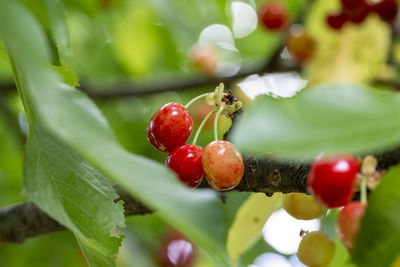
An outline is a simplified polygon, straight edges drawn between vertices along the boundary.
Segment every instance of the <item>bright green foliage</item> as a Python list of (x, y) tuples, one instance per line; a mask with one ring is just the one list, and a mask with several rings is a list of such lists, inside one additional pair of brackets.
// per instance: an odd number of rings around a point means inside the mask
[[(46, 46), (41, 30), (28, 13), (16, 1), (6, 1), (7, 3), (0, 6), (0, 15), (13, 26), (0, 26), (0, 34), (3, 36), (15, 65), (16, 76), (29, 120), (31, 131), (40, 124), (40, 130), (51, 136), (84, 157), (91, 164), (98, 168), (108, 177), (123, 187), (151, 208), (158, 210), (161, 217), (183, 232), (196, 243), (202, 246), (220, 261), (227, 264), (228, 260), (224, 246), (227, 231), (224, 225), (222, 204), (215, 193), (207, 190), (191, 191), (178, 182), (175, 176), (162, 165), (141, 157), (129, 153), (120, 147), (107, 123), (95, 105), (83, 94), (60, 82), (48, 64), (46, 54)], [(80, 216), (75, 213), (70, 216)]]
[(327, 85), (313, 88), (295, 97), (288, 99), (284, 98), (276, 99), (269, 97), (260, 97), (254, 107), (250, 108), (238, 122), (232, 135), (232, 140), (242, 152), (264, 153), (271, 153), (278, 156), (302, 159), (307, 158), (312, 158), (323, 152), (327, 154), (334, 153), (369, 153), (382, 150), (398, 144), (400, 139), (400, 97), (397, 93), (370, 89), (358, 86), (346, 85)]
[(121, 202), (116, 204), (112, 201), (118, 197), (114, 191), (108, 181), (77, 154), (53, 137), (48, 135), (40, 125), (36, 123), (34, 131), (31, 131), (28, 139), (24, 178), (25, 190), (31, 200), (59, 222), (74, 232), (81, 244), (91, 266), (112, 266), (122, 238), (110, 237), (110, 233), (117, 226), (124, 227), (123, 207)]
[(352, 254), (352, 258), (358, 266), (369, 267), (381, 266), (384, 267), (389, 266), (398, 256), (400, 249), (400, 230), (399, 226), (400, 216), (400, 211), (399, 207), (400, 203), (400, 165), (392, 168), (383, 176), (380, 184), (373, 192), (370, 196), (364, 217), (362, 217), (360, 229), (356, 239), (354, 248)]

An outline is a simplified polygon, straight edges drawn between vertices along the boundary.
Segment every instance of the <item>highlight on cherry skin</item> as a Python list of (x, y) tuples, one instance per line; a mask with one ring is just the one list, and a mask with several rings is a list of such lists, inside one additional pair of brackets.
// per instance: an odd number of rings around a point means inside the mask
[(228, 190), (233, 188), (240, 183), (243, 176), (244, 170), (244, 165), (243, 161), (242, 156), (239, 151), (235, 148), (233, 144), (227, 141), (219, 140), (209, 143), (204, 149), (202, 162), (208, 183), (215, 189), (221, 191)]
[(199, 146), (187, 144), (178, 147), (173, 150), (168, 156), (165, 162), (165, 165), (174, 171), (178, 176), (181, 181), (190, 187), (194, 188), (198, 186), (201, 182), (205, 174), (203, 169), (202, 160), (203, 148)]
[(314, 231), (306, 234), (302, 239), (299, 245), (298, 249), (297, 256), (302, 263), (308, 266), (313, 267), (324, 267), (328, 266), (332, 259), (335, 251), (335, 245), (333, 241), (329, 237), (323, 233), (319, 231)]
[(165, 267), (193, 267), (197, 257), (197, 248), (195, 244), (190, 241), (181, 233), (175, 230), (170, 229), (167, 233), (161, 245), (160, 250), (160, 266)]
[(193, 120), (188, 110), (182, 105), (178, 103), (171, 102), (166, 104), (156, 111), (149, 121), (147, 128), (147, 137), (150, 143), (157, 149), (164, 152), (169, 152), (179, 146), (184, 144), (187, 141), (191, 134), (193, 129)]
[(359, 229), (361, 219), (364, 213), (367, 204), (358, 201), (354, 201), (346, 205), (340, 212), (337, 219), (337, 225), (336, 229), (339, 237), (344, 246), (350, 251), (352, 250), (354, 243), (356, 237)]
[(356, 178), (359, 168), (357, 160), (352, 155), (334, 155), (332, 156), (326, 156), (315, 160), (312, 165), (307, 179), (308, 189), (311, 194), (324, 205), (329, 208), (335, 208), (344, 206), (349, 202), (353, 195)]

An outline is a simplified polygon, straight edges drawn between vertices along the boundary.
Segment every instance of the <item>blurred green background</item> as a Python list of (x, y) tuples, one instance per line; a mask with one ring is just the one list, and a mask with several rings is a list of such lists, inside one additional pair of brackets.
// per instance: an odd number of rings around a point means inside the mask
[[(58, 62), (56, 43), (49, 36), (49, 41), (53, 47), (53, 64), (62, 66), (62, 71), (70, 82), (75, 79), (73, 73), (67, 70), (72, 69), (82, 86), (90, 85), (90, 90), (116, 90), (121, 85), (131, 84), (140, 85), (170, 83), (178, 80), (206, 78), (190, 61), (188, 56), (192, 48), (197, 42), (202, 31), (208, 26), (214, 24), (221, 24), (231, 27), (232, 21), (231, 4), (235, 1), (227, 0), (64, 0), (65, 16), (69, 38), (68, 49), (59, 54), (63, 62)], [(197, 95), (214, 90), (214, 87), (196, 87), (183, 91), (173, 91), (143, 96), (136, 96), (108, 99), (97, 99), (97, 103), (110, 123), (122, 145), (130, 151), (163, 162), (166, 155), (153, 149), (146, 139), (146, 126), (151, 115), (161, 106), (167, 102), (176, 102), (185, 103)], [(0, 93), (0, 206), (7, 206), (25, 201), (22, 182), (22, 169), (24, 149), (24, 119), (20, 102), (15, 91), (5, 91)], [(87, 266), (72, 233), (62, 232), (30, 239), (22, 244), (0, 244), (0, 266)], [(126, 236), (118, 260), (118, 266), (157, 266), (158, 253), (169, 227), (154, 214), (127, 218), (128, 228), (123, 230)], [(282, 34), (268, 31), (258, 27), (247, 36), (233, 40), (237, 51), (223, 54), (224, 58), (239, 61), (241, 70), (264, 64), (275, 51), (284, 37)], [(321, 35), (322, 41), (331, 44), (327, 54), (333, 54), (341, 37), (330, 32), (323, 24), (320, 10), (335, 10), (337, 1), (324, 1), (309, 17), (308, 26), (313, 35)], [(261, 237), (250, 251), (241, 258), (241, 266), (247, 266), (258, 256), (273, 249)], [(51, 31), (49, 19), (44, 12), (44, 1), (33, 1), (25, 0), (24, 3), (30, 8), (45, 27), (47, 31)], [(4, 51), (0, 46), (0, 82), (7, 83), (13, 80), (11, 69)], [(299, 13), (308, 1), (302, 0), (286, 0), (293, 20), (297, 20)], [(365, 71), (364, 80), (380, 72), (381, 66), (375, 62), (365, 63), (366, 59), (362, 56), (357, 61), (367, 66)], [(307, 72), (311, 80), (317, 75), (324, 77), (329, 70), (316, 71), (320, 66), (317, 61), (309, 65)], [(198, 126), (207, 107), (197, 105), (192, 107), (196, 126)], [(203, 252), (199, 250), (196, 266), (213, 266), (209, 257)], [(212, 128), (207, 126), (200, 138), (199, 145), (206, 145), (212, 138)], [(230, 127), (230, 120), (226, 119), (221, 120), (220, 135)], [(263, 1), (257, 0), (240, 1), (256, 9)], [(372, 23), (364, 32), (369, 32), (380, 26)], [(232, 198), (240, 197), (241, 193), (233, 193)], [(354, 43), (348, 43), (344, 47), (352, 47)], [(326, 63), (327, 58), (322, 55), (321, 60)], [(299, 16), (309, 16), (306, 12)], [(330, 225), (330, 221), (326, 220), (326, 225)], [(363, 42), (360, 37), (356, 42)]]

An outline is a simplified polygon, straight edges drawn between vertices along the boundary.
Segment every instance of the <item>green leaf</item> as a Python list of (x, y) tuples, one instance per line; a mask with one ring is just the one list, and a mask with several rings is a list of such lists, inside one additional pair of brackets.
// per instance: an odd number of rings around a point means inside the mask
[(228, 234), (227, 249), (232, 262), (233, 266), (237, 266), (240, 256), (245, 252), (257, 241), (266, 222), (269, 217), (282, 203), (282, 194), (274, 194), (271, 198), (262, 193), (253, 193), (240, 208), (236, 215), (234, 222), (230, 229)]
[(49, 20), (49, 24), (50, 32), (57, 46), (60, 55), (63, 59), (65, 53), (70, 53), (70, 44), (69, 35), (67, 27), (66, 20), (63, 3), (61, 0), (45, 0), (45, 4), (48, 18)]
[[(118, 226), (123, 227), (125, 221), (122, 203), (113, 203), (114, 199), (118, 198), (111, 185), (107, 180), (76, 153), (45, 132), (39, 124), (29, 126), (36, 128), (29, 135), (28, 140), (24, 172), (24, 178), (25, 190), (29, 198), (44, 211), (59, 222), (74, 232), (81, 244), (91, 266), (112, 266), (122, 238), (110, 237), (110, 233)], [(96, 264), (100, 261), (104, 264)]]
[(353, 85), (326, 85), (310, 89), (299, 95), (289, 99), (285, 98), (275, 99), (268, 97), (261, 97), (256, 103), (237, 123), (232, 134), (232, 140), (242, 152), (261, 153), (271, 153), (278, 156), (297, 158), (312, 158), (323, 152), (328, 154), (333, 153), (369, 153), (389, 148), (400, 143), (400, 94), (393, 92), (381, 91)]
[(370, 196), (367, 208), (361, 222), (359, 233), (358, 233), (352, 255), (353, 260), (358, 266), (369, 267), (381, 266), (384, 267), (388, 266), (398, 257), (400, 249), (400, 208), (400, 164), (389, 170), (383, 177), (379, 185)]
[(209, 252), (217, 260), (222, 264), (229, 265), (229, 261), (225, 247), (227, 232), (224, 222), (223, 205), (216, 193), (211, 190), (190, 190), (180, 183), (172, 172), (163, 165), (139, 156), (134, 155), (126, 151), (119, 145), (108, 124), (94, 103), (82, 93), (61, 82), (49, 65), (47, 58), (47, 47), (41, 30), (26, 10), (21, 9), (17, 1), (3, 0), (0, 4), (0, 16), (5, 23), (0, 23), (0, 34), (4, 39), (14, 63), (16, 77), (27, 114), (31, 121), (40, 121), (44, 130), (81, 155), (91, 164), (115, 182), (119, 184), (150, 208), (157, 210), (159, 215)]
[(60, 66), (53, 66), (55, 70), (59, 73), (63, 82), (71, 86), (78, 86), (80, 85), (78, 79), (75, 74), (70, 65), (66, 63), (61, 59), (60, 60)]

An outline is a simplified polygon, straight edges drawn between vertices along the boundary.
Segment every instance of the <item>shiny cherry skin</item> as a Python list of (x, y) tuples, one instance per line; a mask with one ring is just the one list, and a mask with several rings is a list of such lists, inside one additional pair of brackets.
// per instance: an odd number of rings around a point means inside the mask
[(188, 110), (181, 104), (172, 102), (164, 105), (151, 117), (147, 127), (147, 138), (152, 145), (159, 150), (165, 152), (170, 152), (178, 146), (183, 145), (191, 135), (193, 128), (193, 120)]
[(173, 150), (168, 156), (166, 160), (165, 165), (174, 171), (178, 176), (180, 180), (190, 187), (194, 188), (198, 186), (201, 182), (205, 174), (202, 163), (203, 148), (199, 146), (191, 145), (187, 144), (178, 147)]
[(347, 17), (342, 13), (338, 14), (331, 14), (327, 16), (326, 21), (330, 28), (334, 29), (335, 30), (340, 30), (344, 25), (347, 21)]
[(260, 7), (260, 19), (265, 28), (271, 30), (280, 30), (285, 27), (288, 23), (289, 16), (288, 11), (284, 3), (279, 1), (271, 1), (264, 4)]
[(398, 4), (396, 0), (383, 0), (371, 6), (371, 10), (379, 15), (382, 20), (389, 22), (391, 22), (396, 18), (398, 10)]
[(366, 203), (363, 203), (356, 201), (347, 204), (340, 212), (338, 216), (337, 221), (336, 229), (339, 237), (345, 247), (350, 251), (352, 250), (355, 239), (357, 235), (359, 229), (360, 221), (364, 213), (366, 207)]
[(308, 189), (313, 196), (328, 208), (335, 208), (345, 206), (350, 200), (353, 194), (354, 185), (359, 168), (357, 160), (353, 157), (349, 155), (340, 155), (336, 156), (331, 156), (323, 157), (314, 161), (312, 165), (307, 179)]
[(208, 183), (215, 189), (220, 191), (232, 189), (239, 184), (243, 176), (244, 170), (244, 165), (242, 157), (240, 153), (235, 148), (233, 144), (227, 141), (218, 140), (220, 141), (214, 141), (209, 144), (204, 148), (203, 157), (203, 166), (206, 176)]

